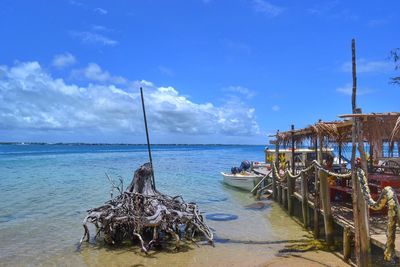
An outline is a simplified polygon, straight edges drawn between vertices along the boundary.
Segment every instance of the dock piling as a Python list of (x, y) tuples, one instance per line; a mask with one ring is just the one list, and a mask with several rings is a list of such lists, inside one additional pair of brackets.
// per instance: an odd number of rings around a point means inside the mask
[[(324, 225), (326, 241), (328, 246), (332, 246), (334, 243), (334, 230), (332, 212), (330, 202), (329, 190), (328, 186), (327, 175), (321, 171), (317, 171), (319, 172), (320, 188), (322, 204), (324, 219)], [(321, 136), (319, 139), (319, 146), (318, 161), (321, 165), (323, 157), (322, 151), (323, 153), (323, 139)]]
[[(288, 211), (290, 216), (292, 216), (294, 211), (293, 210), (293, 196), (294, 190), (295, 180), (288, 176), (287, 179), (287, 193)], [(295, 149), (294, 144), (295, 144), (294, 137), (294, 125), (291, 125), (291, 164), (292, 174), (295, 175), (295, 151), (294, 153)]]
[[(279, 196), (278, 194), (278, 190), (277, 186), (278, 186), (276, 181), (278, 177), (276, 177), (276, 174), (273, 170), (272, 185), (273, 197), (275, 201), (277, 201)], [(275, 155), (273, 159), (271, 160), (275, 161), (275, 167), (276, 165), (279, 170), (279, 145), (278, 138), (276, 138), (275, 147)], [(279, 133), (279, 129), (277, 132), (277, 137)], [(273, 163), (272, 161), (271, 163)]]
[(345, 262), (348, 262), (350, 258), (351, 254), (351, 234), (350, 227), (346, 226), (343, 230), (343, 257)]
[[(319, 199), (319, 189), (318, 191), (319, 185), (319, 181), (318, 172), (319, 171), (315, 170), (314, 183), (314, 194), (315, 192), (314, 201), (314, 205), (313, 224), (313, 230), (314, 238), (318, 239), (319, 237), (319, 206), (320, 208)], [(315, 138), (314, 143), (314, 147), (315, 155), (319, 154), (318, 153), (318, 142), (317, 138)]]
[(307, 230), (309, 224), (308, 219), (308, 198), (307, 181), (307, 177), (303, 172), (301, 175), (301, 182), (302, 190), (301, 188), (302, 198), (302, 213), (304, 226)]

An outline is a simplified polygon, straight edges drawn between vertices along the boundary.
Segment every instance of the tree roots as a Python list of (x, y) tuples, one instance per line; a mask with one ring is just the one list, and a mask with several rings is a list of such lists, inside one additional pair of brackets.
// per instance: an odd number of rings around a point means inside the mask
[[(173, 197), (162, 194), (154, 188), (151, 177), (152, 173), (150, 164), (146, 163), (136, 170), (132, 181), (125, 191), (119, 190), (121, 194), (107, 202), (102, 206), (88, 210), (88, 214), (83, 221), (84, 233), (80, 241), (79, 247), (84, 240), (89, 241), (90, 236), (88, 223), (94, 224), (97, 230), (96, 234), (96, 238), (102, 236), (105, 243), (112, 245), (116, 245), (120, 244), (126, 240), (139, 240), (142, 251), (146, 253), (156, 245), (171, 238), (175, 239), (175, 245), (178, 250), (182, 238), (192, 241), (195, 235), (200, 234), (213, 245), (213, 234), (209, 228), (204, 222), (203, 218), (196, 204), (184, 202), (181, 196)], [(108, 176), (114, 187), (116, 186)]]

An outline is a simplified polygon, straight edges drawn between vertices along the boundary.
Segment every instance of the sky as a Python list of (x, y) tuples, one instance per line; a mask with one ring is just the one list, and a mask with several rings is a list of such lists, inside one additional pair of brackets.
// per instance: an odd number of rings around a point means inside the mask
[(94, 1), (74, 0), (42, 1), (0, 0), (0, 142), (75, 142), (98, 143), (146, 143), (139, 88), (143, 86), (151, 143), (231, 144), (267, 144), (269, 135), (290, 129), (291, 123), (297, 128), (305, 127), (321, 119), (325, 121), (338, 120), (337, 115), (351, 113), (351, 39), (356, 40), (358, 90), (357, 105), (365, 112), (399, 111), (400, 87), (390, 83), (390, 78), (400, 74), (389, 59), (390, 51), (400, 47), (398, 28), (400, 19), (397, 13), (400, 7), (399, 1), (330, 1), (240, 0), (200, 0)]

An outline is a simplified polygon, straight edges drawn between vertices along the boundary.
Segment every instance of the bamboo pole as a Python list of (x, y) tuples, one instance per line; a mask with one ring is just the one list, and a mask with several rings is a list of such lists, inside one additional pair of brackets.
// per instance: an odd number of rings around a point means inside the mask
[[(314, 207), (313, 226), (314, 228), (313, 231), (314, 236), (317, 240), (319, 237), (319, 207), (320, 209), (319, 200), (319, 192), (318, 187), (319, 189), (319, 182), (318, 171), (319, 170), (315, 169), (314, 184), (315, 192), (314, 203)], [(316, 136), (314, 142), (314, 149), (316, 157), (318, 153), (318, 145), (317, 143), (318, 141)]]
[[(293, 214), (293, 198), (294, 186), (295, 180), (293, 180), (289, 175), (287, 178), (287, 187), (288, 187), (287, 191), (288, 211), (290, 216), (294, 215)], [(295, 160), (294, 156), (295, 152), (294, 141), (294, 125), (291, 125), (291, 164), (292, 174), (295, 175)]]
[[(321, 194), (322, 206), (324, 213), (324, 222), (325, 236), (328, 247), (334, 245), (334, 230), (332, 212), (330, 202), (329, 189), (327, 179), (327, 175), (324, 173), (320, 171), (319, 173), (320, 181), (320, 190)], [(321, 165), (323, 157), (322, 151), (323, 153), (323, 137), (320, 137), (319, 142), (319, 146), (318, 161)]]
[[(356, 146), (357, 140), (360, 140), (359, 131), (360, 127), (358, 118), (354, 116), (352, 127), (352, 155), (351, 159), (352, 179), (352, 184), (353, 192), (352, 190), (353, 213), (355, 232), (355, 253), (357, 266), (369, 266), (370, 264), (369, 242), (368, 235), (369, 233), (367, 215), (365, 202), (363, 198), (356, 171), (356, 166), (355, 162), (356, 158)], [(357, 86), (356, 67), (356, 58), (355, 41), (353, 38), (352, 43), (352, 76), (353, 80), (352, 97), (352, 110), (353, 114), (359, 113), (361, 112), (357, 112), (356, 99)]]

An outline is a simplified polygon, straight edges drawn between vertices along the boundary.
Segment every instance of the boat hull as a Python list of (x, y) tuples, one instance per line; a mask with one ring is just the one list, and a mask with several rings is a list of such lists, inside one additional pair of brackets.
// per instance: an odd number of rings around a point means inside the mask
[(238, 188), (243, 190), (250, 191), (260, 182), (263, 176), (254, 174), (245, 175), (239, 174), (235, 174), (235, 175), (222, 172), (221, 171), (221, 175), (223, 176), (223, 182), (228, 185)]

